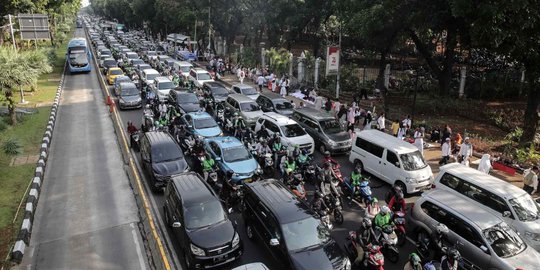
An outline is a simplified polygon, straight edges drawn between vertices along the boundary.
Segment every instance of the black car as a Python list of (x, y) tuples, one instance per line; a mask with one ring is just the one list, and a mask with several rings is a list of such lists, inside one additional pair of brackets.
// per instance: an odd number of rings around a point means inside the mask
[(275, 112), (287, 116), (291, 116), (293, 112), (294, 107), (292, 103), (288, 100), (276, 93), (270, 92), (266, 92), (260, 94), (256, 100), (257, 103), (261, 108), (264, 112)]
[(174, 176), (166, 187), (165, 194), (165, 200), (163, 208), (165, 223), (172, 228), (175, 237), (179, 241), (185, 262), (188, 269), (203, 269), (221, 266), (240, 258), (243, 252), (243, 246), (235, 227), (229, 218), (218, 196), (212, 189), (197, 173), (191, 172)]
[(180, 147), (175, 142), (171, 135), (167, 133), (159, 131), (145, 132), (140, 141), (140, 151), (143, 170), (148, 174), (151, 187), (153, 191), (160, 191), (162, 187), (165, 187), (173, 175), (176, 175), (188, 171), (189, 167), (186, 161), (183, 153)]
[(230, 93), (230, 91), (226, 89), (223, 85), (217, 82), (207, 82), (203, 84), (203, 89), (204, 93), (210, 96), (214, 103), (221, 102), (225, 101), (228, 96)]
[(118, 101), (118, 105), (119, 109), (123, 109), (140, 108), (142, 107), (142, 101), (139, 89), (137, 87), (133, 82), (121, 82), (119, 88)]
[(176, 109), (183, 113), (197, 112), (197, 111), (201, 110), (201, 103), (198, 97), (195, 93), (174, 90), (170, 90), (168, 98), (169, 103), (176, 107)]
[(273, 179), (266, 179), (251, 183), (245, 183), (244, 200), (244, 210), (242, 214), (245, 221), (246, 235), (251, 239), (259, 238), (277, 261), (283, 263), (285, 269), (309, 270), (316, 269), (328, 269), (351, 270), (350, 260), (345, 256), (337, 243), (331, 238), (329, 230), (314, 215), (307, 205), (297, 199), (293, 193), (280, 181)]
[(103, 61), (103, 73), (106, 74), (109, 68), (118, 67), (118, 65), (117, 61), (112, 58), (108, 58)]

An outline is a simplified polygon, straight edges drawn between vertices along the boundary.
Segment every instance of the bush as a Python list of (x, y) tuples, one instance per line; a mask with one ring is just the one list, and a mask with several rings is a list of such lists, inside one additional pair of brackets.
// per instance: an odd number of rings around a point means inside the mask
[(4, 142), (2, 146), (4, 153), (8, 155), (16, 155), (21, 153), (21, 144), (16, 140), (12, 138), (10, 138)]
[(3, 118), (0, 118), (0, 132), (5, 131), (3, 130), (7, 129), (8, 126), (6, 122), (5, 122)]

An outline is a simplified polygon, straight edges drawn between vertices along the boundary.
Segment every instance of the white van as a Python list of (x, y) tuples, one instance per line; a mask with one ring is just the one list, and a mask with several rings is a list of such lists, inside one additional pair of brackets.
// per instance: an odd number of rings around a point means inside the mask
[(540, 207), (534, 201), (530, 195), (523, 190), (505, 181), (484, 173), (472, 168), (456, 163), (452, 163), (441, 167), (438, 176), (434, 181), (433, 188), (437, 190), (442, 190), (453, 193), (468, 199), (473, 203), (477, 204), (485, 210), (503, 218), (507, 224), (511, 226), (520, 233), (526, 242), (539, 252), (540, 250)]
[(153, 84), (156, 77), (160, 76), (160, 74), (157, 70), (153, 69), (147, 69), (141, 72), (141, 81), (142, 81), (148, 86)]
[(366, 171), (387, 183), (399, 185), (405, 193), (414, 193), (430, 189), (433, 178), (433, 174), (431, 168), (424, 159), (417, 147), (411, 144), (378, 130), (364, 130), (357, 133), (357, 136), (354, 140), (349, 157), (350, 162), (361, 168), (362, 171)]
[(173, 68), (181, 73), (184, 77), (188, 77), (190, 75), (190, 71), (193, 67), (194, 66), (190, 63), (185, 61), (174, 61), (173, 64)]
[(296, 145), (302, 150), (306, 150), (309, 154), (313, 154), (314, 150), (314, 140), (296, 121), (274, 112), (266, 112), (259, 117), (255, 125), (255, 132), (258, 132), (262, 126), (265, 126), (270, 136), (273, 136), (276, 132), (281, 139), (282, 144), (292, 151)]

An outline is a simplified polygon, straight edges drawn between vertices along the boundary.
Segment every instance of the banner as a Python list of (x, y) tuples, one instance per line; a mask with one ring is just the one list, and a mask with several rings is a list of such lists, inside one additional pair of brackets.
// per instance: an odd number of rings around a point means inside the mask
[(339, 67), (340, 53), (340, 48), (337, 46), (331, 46), (327, 47), (326, 68), (326, 76), (333, 75), (337, 75)]

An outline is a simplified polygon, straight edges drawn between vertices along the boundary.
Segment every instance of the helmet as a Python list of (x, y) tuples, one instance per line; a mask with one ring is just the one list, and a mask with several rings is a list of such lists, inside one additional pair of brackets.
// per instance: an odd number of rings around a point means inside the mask
[(371, 219), (370, 219), (366, 217), (364, 217), (362, 221), (362, 226), (365, 228), (370, 228), (372, 225)]
[(324, 154), (325, 157), (330, 157), (331, 155), (329, 151), (325, 151)]
[(371, 203), (372, 204), (378, 204), (378, 199), (374, 197), (373, 196)]
[(356, 168), (352, 171), (356, 174), (359, 174), (360, 172), (361, 171), (357, 168)]
[(447, 258), (453, 263), (453, 262), (458, 261), (460, 260), (461, 256), (458, 250), (457, 250), (453, 248), (448, 248), (446, 254)]
[(145, 107), (146, 109), (150, 109), (150, 107), (151, 109), (150, 104), (146, 104)]
[(380, 212), (384, 215), (388, 214), (389, 212), (390, 214), (390, 209), (385, 205), (381, 207), (381, 211)]
[(448, 228), (445, 224), (439, 223), (436, 228), (439, 235), (444, 233), (448, 233), (449, 229)]
[(307, 155), (307, 153), (308, 153), (306, 149), (302, 149), (301, 153), (303, 154), (301, 155)]
[(294, 158), (291, 156), (289, 156), (287, 160), (290, 164), (291, 163), (294, 162)]
[(409, 256), (409, 263), (410, 261), (411, 265), (416, 266), (421, 265), (421, 260), (419, 256), (415, 253), (411, 253)]
[(424, 265), (424, 270), (437, 270), (436, 266), (431, 262), (429, 262)]
[(238, 112), (235, 111), (233, 115), (236, 116), (240, 115), (238, 113)]
[(322, 198), (323, 196), (323, 195), (320, 191), (316, 191), (314, 194), (315, 198)]
[(402, 200), (404, 197), (404, 196), (403, 192), (397, 192), (396, 197), (398, 200)]
[(327, 163), (324, 163), (324, 168), (330, 168), (331, 164), (329, 162), (325, 162)]
[(265, 139), (261, 137), (259, 140), (260, 144), (261, 143), (265, 142)]
[(400, 186), (397, 184), (393, 186), (394, 191), (397, 193), (401, 193), (403, 192), (401, 186)]

